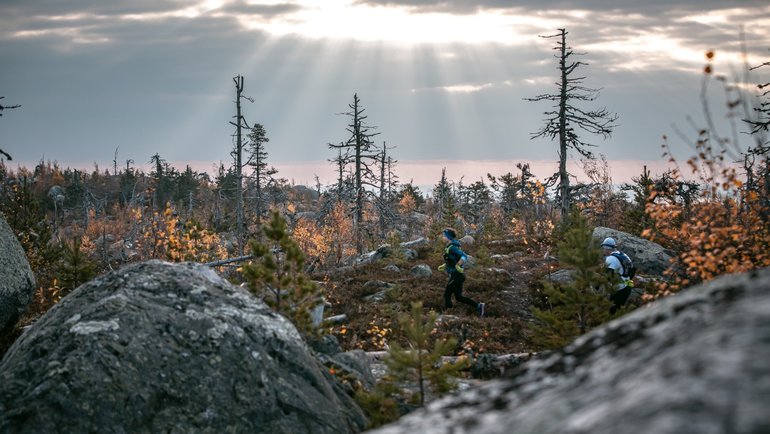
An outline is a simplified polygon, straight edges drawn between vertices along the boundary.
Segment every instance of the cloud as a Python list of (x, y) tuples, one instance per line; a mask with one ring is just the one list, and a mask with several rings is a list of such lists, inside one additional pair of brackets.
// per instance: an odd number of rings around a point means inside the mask
[(463, 84), (449, 85), (430, 88), (414, 89), (410, 90), (413, 92), (436, 91), (440, 91), (445, 92), (451, 94), (466, 94), (478, 92), (487, 89), (494, 87), (494, 83), (485, 83), (481, 84)]
[(121, 156), (144, 162), (157, 151), (171, 162), (190, 158), (229, 162), (234, 104), (232, 76), (244, 74), (247, 94), (256, 100), (243, 106), (248, 120), (264, 124), (271, 139), (268, 150), (273, 161), (304, 159), (323, 160), (329, 156), (324, 144), (345, 139), (346, 119), (335, 114), (346, 110), (354, 91), (360, 94), (370, 120), (388, 143), (397, 146), (397, 159), (461, 158), (466, 159), (532, 159), (556, 153), (552, 143), (531, 141), (528, 135), (542, 124), (541, 112), (549, 107), (521, 101), (526, 97), (552, 92), (557, 76), (554, 41), (537, 37), (567, 26), (574, 51), (584, 53), (586, 86), (604, 89), (597, 103), (621, 114), (621, 126), (609, 142), (587, 137), (612, 159), (658, 157), (661, 134), (700, 108), (698, 94), (705, 50), (716, 49), (715, 69), (729, 74), (728, 62), (740, 65), (739, 23), (744, 22), (749, 58), (766, 60), (770, 28), (770, 7), (763, 2), (739, 2), (749, 8), (719, 7), (716, 1), (645, 2), (589, 1), (560, 9), (557, 1), (512, 2), (508, 1), (452, 2), (402, 1), (385, 10), (382, 2), (357, 2), (358, 9), (321, 9), (320, 4), (340, 5), (346, 2), (278, 1), (140, 1), (60, 0), (53, 2), (6, 0), (0, 2), (1, 93), (24, 107), (0, 125), (0, 141), (21, 160), (65, 152), (74, 159), (111, 161), (115, 146), (120, 146)]
[(462, 14), (474, 13), (484, 10), (519, 10), (523, 9), (544, 11), (551, 10), (579, 10), (601, 12), (620, 10), (631, 12), (645, 12), (656, 15), (662, 12), (718, 10), (733, 7), (751, 8), (756, 7), (762, 8), (768, 6), (765, 0), (649, 0), (645, 1), (631, 0), (582, 0), (578, 2), (571, 0), (537, 0), (512, 2), (508, 0), (355, 0), (355, 3), (374, 6), (400, 6), (412, 8), (419, 12), (442, 12)]

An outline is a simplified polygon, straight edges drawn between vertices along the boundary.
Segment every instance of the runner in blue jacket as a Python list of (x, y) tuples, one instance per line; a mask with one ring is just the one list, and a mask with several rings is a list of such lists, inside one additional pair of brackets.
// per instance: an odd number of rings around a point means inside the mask
[(444, 271), (450, 276), (444, 294), (445, 305), (447, 309), (453, 307), (452, 298), (453, 294), (456, 301), (475, 307), (479, 316), (483, 317), (485, 312), (485, 303), (479, 303), (468, 297), (463, 296), (463, 285), (465, 280), (465, 276), (463, 266), (467, 260), (467, 255), (463, 252), (455, 230), (451, 228), (447, 228), (442, 232), (447, 244), (444, 251), (444, 261), (446, 262), (438, 267), (439, 271)]

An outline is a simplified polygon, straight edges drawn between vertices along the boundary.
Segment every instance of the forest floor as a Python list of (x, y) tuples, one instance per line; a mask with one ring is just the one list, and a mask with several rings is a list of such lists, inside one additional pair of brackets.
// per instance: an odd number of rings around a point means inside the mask
[[(472, 307), (457, 303), (451, 309), (444, 309), (443, 293), (447, 282), (447, 274), (435, 270), (443, 261), (440, 257), (440, 250), (426, 246), (418, 249), (418, 259), (411, 261), (387, 258), (374, 263), (356, 267), (346, 272), (323, 276), (326, 285), (326, 298), (332, 304), (323, 317), (345, 314), (346, 322), (335, 325), (329, 330), (338, 338), (343, 350), (362, 349), (369, 351), (379, 351), (387, 348), (387, 343), (395, 339), (402, 344), (406, 343), (399, 329), (398, 317), (410, 312), (412, 302), (422, 302), (425, 311), (435, 311), (439, 316), (434, 334), (438, 337), (454, 337), (458, 341), (456, 354), (495, 354), (526, 353), (534, 350), (529, 338), (533, 317), (531, 309), (542, 286), (540, 282), (554, 263), (519, 246), (502, 244), (485, 252), (486, 259), (467, 269), (463, 295), (487, 304), (484, 317), (480, 318)], [(427, 264), (433, 271), (432, 276), (420, 277), (411, 275), (410, 268), (418, 264)], [(392, 264), (397, 265), (401, 271), (395, 272), (385, 268)], [(472, 247), (465, 250), (471, 255), (475, 253)]]

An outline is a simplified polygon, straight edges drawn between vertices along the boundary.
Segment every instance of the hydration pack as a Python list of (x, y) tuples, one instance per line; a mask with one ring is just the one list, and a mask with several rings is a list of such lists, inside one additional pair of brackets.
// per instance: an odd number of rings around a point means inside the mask
[(624, 253), (620, 252), (615, 252), (611, 254), (611, 255), (619, 260), (621, 264), (622, 268), (621, 277), (629, 279), (633, 278), (635, 275), (636, 269), (628, 255)]
[(446, 246), (444, 253), (443, 258), (445, 262), (448, 267), (455, 267), (461, 256), (455, 251), (451, 250), (452, 245), (456, 246), (456, 244), (451, 243)]

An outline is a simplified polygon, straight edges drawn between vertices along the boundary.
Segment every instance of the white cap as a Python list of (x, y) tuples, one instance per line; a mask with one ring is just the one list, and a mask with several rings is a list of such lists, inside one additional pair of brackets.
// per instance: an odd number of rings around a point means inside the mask
[(608, 237), (604, 239), (601, 245), (601, 247), (603, 247), (616, 248), (617, 246), (616, 242), (613, 238), (609, 237)]

